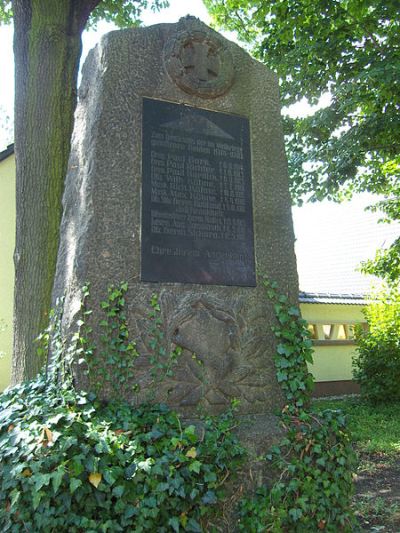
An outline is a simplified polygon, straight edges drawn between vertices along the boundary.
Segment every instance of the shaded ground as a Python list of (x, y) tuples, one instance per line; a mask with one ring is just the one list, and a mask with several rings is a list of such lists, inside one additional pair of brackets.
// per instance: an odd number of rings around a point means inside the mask
[(354, 499), (355, 503), (356, 511), (362, 531), (389, 533), (400, 533), (400, 455), (377, 453), (362, 453), (360, 457), (361, 461), (356, 480), (356, 494)]

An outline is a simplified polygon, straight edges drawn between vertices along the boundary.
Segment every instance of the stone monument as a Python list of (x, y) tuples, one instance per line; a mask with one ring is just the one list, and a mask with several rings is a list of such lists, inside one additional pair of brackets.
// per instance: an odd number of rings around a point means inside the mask
[(195, 417), (199, 406), (213, 414), (225, 410), (234, 397), (240, 400), (239, 412), (244, 420), (265, 435), (269, 431), (267, 422), (283, 399), (275, 377), (273, 358), (276, 342), (270, 327), (276, 320), (262, 285), (263, 274), (277, 283), (293, 302), (297, 302), (298, 288), (286, 160), (280, 114), (277, 76), (239, 47), (189, 15), (176, 23), (111, 32), (90, 53), (84, 65), (64, 200), (64, 213), (54, 295), (66, 293), (64, 321), (71, 328), (78, 312), (82, 286), (89, 280), (95, 310), (112, 282), (128, 281), (128, 324), (138, 349), (137, 372), (144, 390), (148, 381), (150, 352), (146, 319), (152, 293), (159, 294), (166, 350), (178, 344), (183, 350), (172, 375), (158, 390), (160, 396), (186, 417)]

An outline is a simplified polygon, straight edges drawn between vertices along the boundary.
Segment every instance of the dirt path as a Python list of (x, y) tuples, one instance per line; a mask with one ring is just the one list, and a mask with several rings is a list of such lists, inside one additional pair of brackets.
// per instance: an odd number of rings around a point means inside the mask
[(361, 462), (356, 481), (356, 495), (354, 499), (356, 506), (358, 518), (363, 531), (389, 533), (400, 533), (400, 455), (397, 457), (380, 454), (363, 454), (361, 457)]

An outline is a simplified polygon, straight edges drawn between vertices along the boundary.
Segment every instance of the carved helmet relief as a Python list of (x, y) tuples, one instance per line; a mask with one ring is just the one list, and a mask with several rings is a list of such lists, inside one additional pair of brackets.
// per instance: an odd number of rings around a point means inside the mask
[[(234, 68), (232, 55), (223, 42), (215, 33), (203, 27), (199, 29), (186, 29), (173, 36), (167, 43), (164, 49), (164, 61), (165, 67), (171, 79), (185, 92), (205, 98), (213, 98), (223, 95), (232, 85), (234, 78)], [(188, 17), (181, 22), (192, 21), (193, 17)]]

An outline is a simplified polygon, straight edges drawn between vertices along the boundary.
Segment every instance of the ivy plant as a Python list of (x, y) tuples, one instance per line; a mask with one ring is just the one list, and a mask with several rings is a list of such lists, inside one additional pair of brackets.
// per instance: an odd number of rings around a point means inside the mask
[[(220, 417), (204, 417), (200, 429), (185, 423), (164, 404), (143, 403), (135, 407), (115, 397), (109, 402), (101, 401), (95, 393), (110, 380), (113, 367), (125, 378), (119, 383), (122, 388), (135, 383), (134, 362), (138, 355), (135, 344), (130, 340), (125, 311), (127, 284), (109, 288), (107, 299), (100, 305), (106, 316), (95, 326), (88, 301), (89, 289), (85, 287), (77, 334), (67, 343), (61, 334), (61, 314), (52, 312), (49, 328), (41, 335), (39, 351), (51, 362), (36, 379), (11, 388), (0, 396), (0, 529), (6, 532), (34, 531), (103, 532), (126, 531), (195, 532), (220, 530), (219, 514), (230, 498), (231, 481), (239, 472), (247, 454), (232, 432), (234, 425), (232, 409)], [(254, 497), (243, 499), (237, 512), (239, 531), (254, 532), (351, 531), (354, 525), (350, 504), (354, 456), (343, 415), (337, 411), (313, 412), (309, 399), (313, 381), (307, 369), (307, 362), (311, 362), (311, 341), (298, 309), (280, 294), (275, 284), (266, 282), (267, 297), (273, 302), (277, 321), (274, 331), (278, 341), (275, 362), (277, 377), (287, 402), (280, 416), (286, 435), (266, 456), (267, 467), (277, 472), (272, 486), (259, 488)], [(149, 316), (153, 341), (154, 386), (171, 373), (180, 351), (169, 354), (162, 349), (162, 328), (158, 298), (153, 296)], [(92, 390), (83, 393), (74, 388), (72, 369), (77, 362), (86, 365)], [(100, 349), (93, 342), (93, 327), (101, 329)], [(106, 368), (104, 375), (98, 372), (101, 362)]]
[[(95, 360), (95, 349), (88, 320), (91, 314), (87, 301), (90, 292), (86, 286), (78, 332), (68, 345), (61, 336), (61, 313), (52, 313), (50, 327), (41, 335), (40, 351), (51, 360), (48, 368), (35, 379), (12, 388), (0, 395), (0, 528), (3, 532), (48, 531), (88, 532), (149, 531), (199, 532), (212, 529), (226, 495), (225, 487), (244, 460), (245, 451), (232, 433), (232, 410), (221, 416), (203, 418), (201, 431), (185, 423), (164, 404), (153, 405), (144, 403), (136, 407), (114, 398), (109, 402), (100, 402), (94, 391), (80, 392), (74, 388), (71, 369), (77, 360), (85, 359), (89, 372), (97, 373), (99, 362)], [(108, 298), (101, 305), (107, 316), (98, 326), (104, 331), (99, 358), (133, 380), (133, 366), (123, 363), (137, 358), (136, 348), (129, 338), (124, 308), (127, 285), (109, 288)], [(153, 298), (149, 321), (158, 317), (157, 301)], [(90, 377), (95, 389), (103, 383)], [(156, 342), (154, 347), (156, 361), (160, 356)], [(108, 380), (107, 373), (100, 378)]]
[[(79, 334), (76, 338), (79, 356), (78, 362), (85, 367), (89, 383), (89, 388), (99, 396), (106, 396), (110, 399), (121, 398), (130, 398), (140, 391), (140, 386), (135, 373), (136, 360), (140, 355), (137, 350), (136, 342), (131, 339), (129, 335), (126, 310), (126, 294), (128, 290), (128, 284), (124, 282), (117, 286), (113, 285), (109, 286), (107, 298), (100, 302), (100, 313), (102, 317), (97, 324), (100, 331), (98, 346), (93, 339), (93, 329), (90, 318), (92, 311), (89, 304), (90, 296), (90, 285), (85, 285), (82, 290), (81, 317), (78, 321)], [(147, 397), (152, 398), (157, 387), (166, 377), (170, 377), (173, 373), (173, 369), (182, 351), (179, 345), (167, 352), (163, 342), (163, 326), (161, 318), (161, 311), (157, 294), (152, 294), (150, 301), (150, 309), (148, 315), (149, 344), (151, 351), (149, 358), (150, 366), (151, 382), (147, 384)]]
[(276, 283), (265, 281), (267, 297), (272, 301), (278, 325), (272, 328), (278, 341), (275, 358), (276, 376), (284, 394), (285, 404), (280, 416), (281, 423), (285, 431), (285, 436), (278, 445), (273, 446), (265, 458), (270, 467), (276, 470), (276, 482), (270, 487), (261, 487), (252, 498), (247, 498), (241, 501), (239, 527), (240, 531), (253, 532), (271, 531), (276, 532), (345, 531), (354, 531), (354, 518), (351, 508), (351, 498), (353, 491), (352, 474), (355, 468), (355, 457), (350, 438), (346, 430), (345, 416), (339, 411), (326, 410), (314, 413), (310, 401), (310, 394), (313, 388), (313, 379), (307, 368), (307, 363), (312, 363), (312, 344), (306, 323), (301, 317), (298, 307), (291, 305), (288, 297), (280, 293)]

